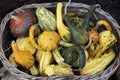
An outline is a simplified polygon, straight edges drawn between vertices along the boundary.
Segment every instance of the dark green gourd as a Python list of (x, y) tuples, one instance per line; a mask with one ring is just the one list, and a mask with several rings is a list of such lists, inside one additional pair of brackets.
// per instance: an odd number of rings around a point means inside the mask
[(72, 39), (73, 43), (83, 45), (87, 43), (88, 41), (88, 36), (89, 38), (87, 31), (88, 30), (86, 30), (89, 25), (90, 21), (90, 17), (91, 17), (93, 10), (94, 12), (95, 6), (96, 5), (94, 5), (90, 6), (90, 8), (88, 10), (88, 11), (85, 16), (85, 19), (80, 28), (77, 28), (75, 25), (74, 27), (70, 20), (70, 18), (68, 14), (64, 14), (64, 18), (65, 22), (70, 29), (72, 38), (73, 40)]
[(75, 46), (67, 47), (67, 48), (63, 50), (62, 55), (64, 58), (65, 63), (67, 63), (73, 67), (74, 69), (83, 68), (85, 66), (86, 60), (86, 56), (84, 50), (85, 49), (81, 49), (83, 48), (77, 46), (76, 44)]

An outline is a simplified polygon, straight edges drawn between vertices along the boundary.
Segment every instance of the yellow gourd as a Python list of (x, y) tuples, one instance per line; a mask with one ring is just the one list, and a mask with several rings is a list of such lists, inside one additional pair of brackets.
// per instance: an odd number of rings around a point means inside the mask
[(18, 48), (21, 50), (26, 50), (30, 51), (33, 56), (36, 50), (35, 46), (34, 48), (33, 45), (32, 46), (31, 42), (29, 37), (25, 37), (23, 38), (18, 38), (17, 41)]
[(41, 49), (37, 43), (36, 42), (34, 38), (34, 32), (36, 28), (36, 25), (32, 25), (29, 30), (29, 34), (30, 40), (32, 44), (36, 49), (40, 49), (41, 51)]
[(117, 36), (116, 38), (115, 34), (108, 30), (104, 30), (106, 31), (102, 31), (99, 35), (99, 48), (95, 56), (95, 58), (100, 57), (104, 51), (111, 47), (113, 45), (117, 42)]
[(68, 27), (64, 25), (66, 24), (63, 23), (62, 14), (62, 8), (63, 4), (62, 3), (58, 3), (57, 6), (56, 11), (56, 15), (57, 23), (56, 21), (57, 25), (57, 28), (58, 32), (60, 35), (62, 40), (66, 42), (70, 42), (71, 40), (71, 34)]
[(107, 21), (103, 20), (99, 20), (97, 23), (97, 25), (101, 26), (99, 25), (101, 25), (105, 26), (107, 30), (112, 31), (112, 29), (110, 25)]
[(38, 45), (40, 46), (42, 50), (50, 51), (57, 47), (57, 43), (59, 42), (60, 38), (60, 37), (57, 32), (53, 31), (45, 31), (39, 35), (38, 40)]
[(109, 50), (105, 52), (104, 53), (101, 57), (97, 58), (92, 59), (94, 60), (87, 61), (85, 67), (84, 68), (80, 70), (80, 74), (85, 75), (92, 75), (104, 70), (110, 63), (110, 62), (114, 60), (115, 56), (115, 51), (114, 50), (110, 48), (111, 49), (107, 49)]
[(45, 68), (49, 65), (51, 64), (52, 60), (53, 56), (52, 58), (52, 53), (48, 51), (44, 51), (39, 62), (39, 71), (41, 75), (45, 75)]
[(71, 67), (64, 64), (60, 64), (56, 65), (52, 64), (47, 66), (46, 66), (45, 70), (45, 74), (49, 76), (62, 76), (67, 75), (65, 76), (69, 75), (73, 75), (74, 74)]
[(95, 57), (96, 54), (99, 49), (99, 45), (98, 42), (92, 42), (90, 45), (89, 49), (88, 47), (89, 58), (91, 58), (91, 59)]
[(26, 68), (27, 68), (31, 67), (34, 63), (34, 61), (35, 61), (33, 56), (32, 55), (30, 51), (25, 50), (23, 51), (19, 49), (17, 43), (16, 42), (12, 42), (12, 47), (15, 59), (16, 62)]

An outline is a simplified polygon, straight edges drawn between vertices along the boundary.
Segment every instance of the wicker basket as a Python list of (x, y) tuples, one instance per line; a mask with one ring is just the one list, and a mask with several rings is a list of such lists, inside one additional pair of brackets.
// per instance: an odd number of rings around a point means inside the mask
[[(2, 21), (0, 27), (0, 40), (1, 38), (0, 45), (0, 57), (3, 64), (6, 69), (10, 72), (17, 77), (21, 79), (39, 80), (43, 79), (44, 80), (55, 80), (57, 79), (64, 80), (68, 79), (69, 80), (73, 79), (71, 80), (106, 80), (115, 72), (119, 65), (120, 61), (119, 62), (119, 57), (120, 51), (118, 45), (116, 48), (116, 54), (118, 55), (113, 62), (113, 63), (110, 64), (105, 70), (98, 73), (94, 75), (89, 76), (85, 76), (79, 75), (81, 76), (76, 75), (70, 76), (60, 76), (44, 77), (40, 76), (38, 77), (32, 76), (26, 73), (21, 71), (15, 67), (10, 64), (8, 60), (8, 56), (10, 55), (10, 49), (9, 51), (5, 51), (9, 46), (10, 48), (10, 44), (11, 42), (14, 38), (10, 32), (9, 25), (9, 21), (10, 17), (13, 13), (15, 11), (19, 10), (23, 8), (36, 8), (40, 6), (46, 6), (44, 7), (48, 8), (54, 12), (55, 12), (56, 7), (56, 3), (44, 3), (42, 4), (37, 4), (25, 5), (17, 9), (6, 15), (4, 19)], [(101, 9), (100, 8), (96, 8), (96, 10), (94, 12), (98, 19), (103, 19), (108, 21), (112, 27), (113, 31), (114, 31), (118, 38), (118, 40), (117, 44), (120, 45), (120, 39), (119, 41), (120, 36), (119, 27), (118, 23), (107, 13)], [(68, 11), (78, 11), (80, 9), (85, 9), (89, 8), (89, 5), (84, 4), (80, 3), (70, 3), (70, 5), (68, 7)], [(64, 5), (67, 3), (63, 3)]]

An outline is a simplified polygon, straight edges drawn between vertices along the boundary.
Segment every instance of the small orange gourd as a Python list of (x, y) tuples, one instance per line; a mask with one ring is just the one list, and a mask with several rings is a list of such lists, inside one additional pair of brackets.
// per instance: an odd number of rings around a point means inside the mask
[(16, 42), (12, 42), (12, 46), (13, 52), (15, 59), (16, 62), (22, 66), (26, 68), (27, 68), (31, 67), (34, 63), (34, 61), (35, 61), (33, 56), (30, 51), (25, 50), (23, 51), (18, 48), (18, 46)]

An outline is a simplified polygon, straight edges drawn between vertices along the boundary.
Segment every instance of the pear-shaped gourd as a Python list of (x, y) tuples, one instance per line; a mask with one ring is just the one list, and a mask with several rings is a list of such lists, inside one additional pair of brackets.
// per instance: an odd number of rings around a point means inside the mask
[(70, 29), (71, 35), (73, 40), (72, 41), (76, 44), (84, 45), (85, 44), (88, 42), (88, 35), (87, 30), (86, 30), (89, 24), (90, 20), (90, 18), (94, 9), (95, 9), (95, 5), (94, 5), (90, 6), (90, 7), (85, 17), (85, 19), (83, 23), (80, 28), (80, 29), (75, 26), (73, 26), (70, 20), (70, 18), (68, 14), (65, 14), (64, 17), (65, 21), (67, 25)]

